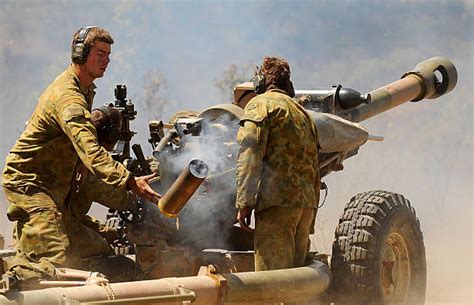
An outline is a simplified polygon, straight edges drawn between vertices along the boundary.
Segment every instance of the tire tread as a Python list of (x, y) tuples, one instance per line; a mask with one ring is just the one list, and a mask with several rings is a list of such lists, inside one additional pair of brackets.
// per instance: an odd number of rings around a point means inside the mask
[(347, 271), (350, 271), (352, 277), (355, 293), (360, 296), (361, 304), (371, 304), (369, 291), (374, 291), (373, 282), (374, 266), (373, 262), (376, 254), (376, 236), (383, 224), (386, 217), (395, 209), (407, 209), (413, 216), (419, 229), (420, 224), (414, 209), (409, 202), (403, 195), (381, 190), (375, 190), (361, 193), (352, 197), (345, 207), (335, 231), (335, 240), (333, 244), (333, 255), (331, 261), (331, 267), (333, 268), (335, 279), (341, 276), (347, 277)]

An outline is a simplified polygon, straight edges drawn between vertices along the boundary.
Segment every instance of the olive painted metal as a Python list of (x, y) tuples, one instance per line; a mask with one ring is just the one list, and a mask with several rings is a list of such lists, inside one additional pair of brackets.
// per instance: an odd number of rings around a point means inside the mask
[(396, 107), (406, 102), (411, 101), (415, 102), (424, 99), (434, 99), (448, 93), (453, 90), (456, 85), (458, 76), (455, 66), (449, 59), (442, 57), (434, 57), (420, 63), (411, 71), (404, 74), (401, 79), (389, 84), (369, 92), (371, 99), (370, 103), (361, 105), (346, 112), (343, 116), (347, 116), (348, 119), (354, 122), (360, 122), (392, 108)]
[[(41, 305), (64, 304), (84, 304), (122, 304), (124, 299), (130, 304), (153, 300), (160, 304), (177, 304), (177, 301), (189, 301), (195, 299), (191, 304), (199, 305), (228, 304), (243, 303), (258, 304), (269, 302), (304, 300), (313, 299), (322, 295), (327, 289), (331, 280), (331, 275), (328, 265), (315, 260), (311, 265), (305, 267), (257, 272), (245, 272), (220, 275), (212, 274), (201, 276), (184, 277), (142, 281), (115, 283), (100, 286), (92, 285), (80, 287), (56, 288), (18, 292), (12, 291), (0, 296), (0, 304), (30, 304)], [(99, 302), (109, 300), (111, 302)]]

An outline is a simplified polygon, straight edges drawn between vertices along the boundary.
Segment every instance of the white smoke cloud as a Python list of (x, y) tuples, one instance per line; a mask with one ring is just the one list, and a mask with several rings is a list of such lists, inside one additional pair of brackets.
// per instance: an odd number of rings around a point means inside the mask
[[(372, 133), (385, 135), (383, 143), (369, 143), (362, 147), (359, 155), (347, 161), (345, 171), (328, 176), (330, 192), (326, 205), (319, 213), (317, 227), (318, 248), (328, 253), (336, 222), (345, 202), (355, 193), (378, 188), (400, 192), (410, 199), (417, 210), (425, 236), (429, 265), (428, 300), (442, 302), (472, 302), (472, 222), (473, 148), (472, 103), (474, 32), (474, 9), (472, 1), (340, 1), (335, 5), (329, 1), (268, 1), (243, 3), (127, 1), (116, 2), (104, 1), (55, 1), (39, 2), (4, 0), (0, 5), (0, 168), (4, 166), (4, 159), (32, 111), (41, 92), (56, 75), (68, 65), (71, 35), (81, 26), (95, 24), (109, 29), (115, 40), (110, 68), (105, 77), (97, 81), (96, 105), (112, 100), (114, 84), (125, 83), (139, 113), (131, 128), (141, 133), (137, 140), (146, 141), (147, 126), (139, 115), (144, 112), (140, 102), (144, 71), (157, 68), (168, 80), (166, 95), (172, 104), (164, 117), (181, 108), (199, 110), (221, 101), (213, 80), (231, 63), (260, 62), (264, 55), (286, 56), (292, 67), (292, 77), (296, 87), (322, 87), (338, 83), (365, 92), (395, 80), (421, 60), (439, 55), (449, 57), (458, 68), (459, 82), (454, 91), (440, 100), (407, 104), (363, 123)], [(10, 223), (1, 215), (0, 230), (9, 236)], [(453, 284), (447, 290), (441, 284), (447, 279)], [(3, 216), (6, 205), (4, 199), (0, 211)]]

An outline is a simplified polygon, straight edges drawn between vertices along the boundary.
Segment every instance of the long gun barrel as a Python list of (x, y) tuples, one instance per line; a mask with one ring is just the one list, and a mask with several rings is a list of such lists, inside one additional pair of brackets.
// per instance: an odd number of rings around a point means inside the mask
[(160, 153), (168, 146), (168, 143), (178, 136), (178, 132), (173, 128), (174, 129), (170, 129), (164, 137), (162, 137), (160, 141), (154, 149), (153, 154), (155, 158), (159, 158)]
[[(420, 63), (412, 70), (404, 74), (401, 79), (362, 95), (354, 89), (344, 88), (340, 85), (327, 89), (295, 90), (296, 96), (303, 105), (313, 117), (319, 130), (324, 132), (325, 126), (324, 120), (317, 120), (317, 113), (335, 115), (347, 120), (357, 123), (364, 121), (376, 115), (409, 101), (417, 102), (423, 99), (435, 99), (453, 90), (456, 85), (458, 76), (455, 66), (449, 59), (442, 57), (434, 57)], [(330, 171), (341, 169), (340, 162), (356, 154), (358, 150), (350, 151), (344, 151), (320, 156), (321, 176), (327, 175)], [(332, 140), (341, 138), (330, 134), (326, 135)], [(380, 140), (380, 136), (375, 138)]]
[(369, 92), (371, 99), (369, 103), (361, 105), (355, 108), (343, 112), (342, 116), (354, 122), (360, 122), (409, 101), (415, 102), (424, 99), (434, 99), (448, 93), (453, 90), (456, 85), (458, 76), (455, 66), (449, 59), (442, 57), (434, 57), (420, 63), (411, 71), (404, 74), (401, 79), (389, 84)]

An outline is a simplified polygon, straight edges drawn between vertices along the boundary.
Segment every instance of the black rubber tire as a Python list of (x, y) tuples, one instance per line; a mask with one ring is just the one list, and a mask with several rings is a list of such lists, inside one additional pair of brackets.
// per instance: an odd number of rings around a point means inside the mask
[[(408, 305), (424, 305), (426, 286), (426, 267), (425, 248), (419, 222), (409, 201), (401, 195), (385, 191), (370, 191), (354, 196), (346, 206), (335, 231), (331, 264), (333, 279), (330, 291), (333, 300), (336, 305), (387, 305), (391, 304)], [(394, 257), (404, 257), (395, 263), (387, 261), (387, 252)], [(403, 287), (403, 293), (393, 292), (397, 285)], [(399, 301), (389, 300), (395, 296)], [(399, 251), (397, 247), (401, 245), (403, 250)], [(389, 296), (384, 296), (384, 284), (386, 293)], [(397, 270), (407, 270), (407, 272), (401, 272)]]

